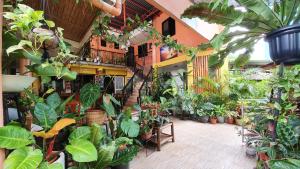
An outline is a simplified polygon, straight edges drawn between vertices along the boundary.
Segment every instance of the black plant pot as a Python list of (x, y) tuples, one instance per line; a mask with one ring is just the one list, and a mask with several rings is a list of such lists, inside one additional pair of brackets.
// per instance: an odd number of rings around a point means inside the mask
[(269, 44), (269, 48), (271, 59), (277, 64), (284, 63), (284, 65), (290, 65), (299, 64), (300, 62), (300, 24), (296, 24), (298, 25), (293, 25), (281, 28), (271, 32), (271, 33), (267, 34), (266, 39), (267, 40)]
[(119, 165), (111, 167), (111, 169), (129, 169), (129, 163), (121, 165)]

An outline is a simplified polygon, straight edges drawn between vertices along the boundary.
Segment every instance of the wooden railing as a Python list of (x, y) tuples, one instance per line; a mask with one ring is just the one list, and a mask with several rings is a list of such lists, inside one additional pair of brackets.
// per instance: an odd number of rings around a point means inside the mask
[(139, 90), (139, 95), (137, 99), (137, 101), (141, 106), (142, 102), (142, 97), (147, 95), (151, 95), (150, 94), (151, 91), (149, 85), (151, 81), (152, 83), (153, 79), (153, 69), (152, 66), (148, 73), (144, 79), (144, 80)]

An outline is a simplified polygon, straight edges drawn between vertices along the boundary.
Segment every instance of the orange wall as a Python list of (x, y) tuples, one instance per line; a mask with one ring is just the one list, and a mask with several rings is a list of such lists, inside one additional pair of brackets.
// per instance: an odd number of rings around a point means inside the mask
[[(175, 40), (177, 40), (177, 42), (186, 46), (195, 47), (200, 44), (204, 42), (207, 42), (208, 40), (195, 31), (178, 21), (177, 19), (173, 18), (175, 21), (176, 34), (171, 37)], [(160, 61), (160, 47), (156, 47), (155, 45), (152, 45), (152, 49), (156, 49), (150, 53), (150, 55), (145, 58), (146, 67), (150, 67), (153, 63), (159, 63)], [(161, 33), (162, 33), (162, 24), (165, 20), (169, 18), (169, 15), (168, 15), (164, 13), (157, 17), (153, 19), (153, 25), (156, 30)], [(143, 58), (138, 58), (138, 45), (134, 45), (135, 51), (135, 56), (136, 62), (142, 65), (143, 65)]]

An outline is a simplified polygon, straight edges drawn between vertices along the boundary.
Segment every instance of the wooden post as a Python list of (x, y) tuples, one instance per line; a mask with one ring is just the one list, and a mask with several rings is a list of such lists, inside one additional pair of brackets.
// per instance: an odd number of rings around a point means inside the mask
[[(3, 18), (3, 2), (4, 4), (3, 0), (0, 0), (0, 127), (4, 126), (3, 125), (3, 107), (2, 90), (2, 40), (3, 42), (2, 38), (2, 34)], [(1, 149), (0, 152), (0, 169), (3, 169), (3, 163), (5, 158), (5, 154), (3, 149)]]

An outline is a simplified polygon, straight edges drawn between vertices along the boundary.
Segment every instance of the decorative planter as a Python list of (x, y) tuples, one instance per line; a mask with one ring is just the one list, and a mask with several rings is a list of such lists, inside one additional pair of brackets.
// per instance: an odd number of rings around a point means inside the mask
[(13, 75), (4, 75), (3, 74), (2, 79), (3, 84), (2, 82), (3, 91), (6, 92), (20, 92), (29, 87), (36, 79), (37, 78), (29, 76)]
[(246, 149), (246, 155), (249, 157), (255, 157), (257, 152), (256, 153), (256, 148), (251, 146), (247, 146)]
[(208, 123), (209, 119), (209, 116), (200, 116), (199, 118), (200, 122), (204, 123)]
[(215, 117), (210, 117), (210, 123), (212, 124), (216, 124), (217, 122), (217, 118)]
[(271, 32), (271, 33), (267, 34), (266, 39), (268, 41), (269, 45), (269, 50), (271, 59), (277, 64), (283, 63), (286, 65), (292, 65), (300, 63), (300, 45), (299, 47), (300, 41), (300, 24), (295, 24), (297, 25), (293, 25), (281, 28)]
[(225, 122), (225, 118), (222, 116), (217, 116), (218, 123), (224, 123)]
[(152, 127), (149, 132), (144, 133), (141, 135), (141, 139), (144, 141), (149, 140), (152, 136), (152, 129), (153, 131)]
[(230, 117), (227, 117), (226, 122), (226, 123), (230, 124), (234, 124), (234, 118)]
[(88, 110), (86, 113), (86, 117), (87, 123), (88, 125), (92, 125), (94, 123), (101, 125), (102, 124), (106, 121), (107, 118), (105, 112), (101, 110)]
[(129, 169), (129, 163), (121, 165), (119, 165), (111, 167), (111, 169)]

